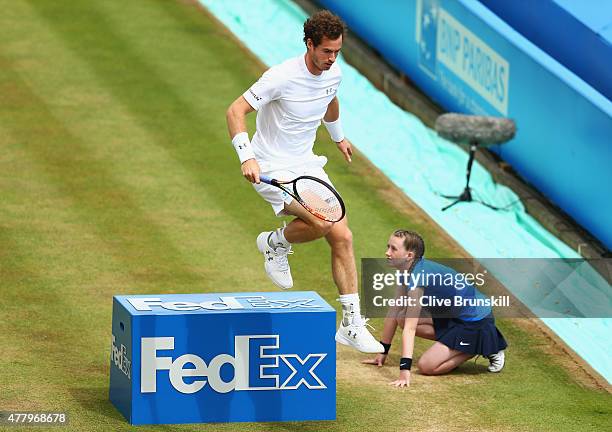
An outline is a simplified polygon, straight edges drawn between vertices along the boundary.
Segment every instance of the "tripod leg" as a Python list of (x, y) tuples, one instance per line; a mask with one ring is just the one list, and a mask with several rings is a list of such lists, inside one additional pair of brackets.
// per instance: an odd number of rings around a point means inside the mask
[(462, 201), (461, 199), (460, 199), (455, 200), (455, 201), (448, 205), (443, 208), (442, 207), (442, 211), (445, 211), (450, 208)]
[(477, 202), (481, 204), (486, 206), (487, 207), (497, 211), (503, 209), (500, 207), (494, 206), (483, 201), (479, 200), (474, 200)]

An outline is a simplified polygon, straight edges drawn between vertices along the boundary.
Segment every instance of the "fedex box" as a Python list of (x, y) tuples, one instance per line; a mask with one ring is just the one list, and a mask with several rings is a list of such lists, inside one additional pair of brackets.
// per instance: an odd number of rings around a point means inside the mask
[(219, 422), (332, 420), (336, 417), (335, 344), (335, 310), (315, 292), (191, 294), (115, 296), (113, 300), (112, 341), (110, 379), (110, 400), (131, 424), (149, 424)]

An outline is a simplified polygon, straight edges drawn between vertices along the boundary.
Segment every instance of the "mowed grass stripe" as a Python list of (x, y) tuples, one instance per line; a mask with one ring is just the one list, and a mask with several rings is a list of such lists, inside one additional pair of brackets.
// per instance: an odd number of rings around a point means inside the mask
[[(180, 258), (177, 266), (166, 264), (163, 271), (193, 271), (196, 277), (161, 281), (172, 289), (196, 290), (202, 285), (211, 290), (273, 289), (265, 279), (252, 245), (255, 234), (274, 223), (269, 208), (259, 201), (238, 174), (236, 161), (227, 142), (223, 115), (226, 104), (258, 77), (258, 68), (195, 7), (180, 2), (133, 1), (96, 3), (96, 10), (66, 2), (31, 3), (37, 12), (25, 22), (45, 22), (44, 28), (22, 29), (30, 24), (9, 22), (9, 39), (30, 41), (37, 49), (21, 53), (16, 72), (68, 133), (78, 140), (84, 162), (93, 159), (113, 181), (107, 189), (117, 188), (152, 227), (148, 234), (161, 233)], [(458, 373), (442, 378), (415, 377), (415, 386), (406, 392), (392, 392), (384, 383), (396, 373), (395, 367), (373, 372), (357, 363), (363, 356), (344, 350), (340, 351), (338, 398), (339, 422), (299, 424), (305, 430), (364, 428), (379, 430), (430, 429), (469, 430), (556, 429), (602, 429), (608, 399), (594, 392), (579, 388), (537, 348), (528, 346), (535, 339), (508, 323), (503, 326), (515, 348), (507, 371), (495, 377), (479, 373), (483, 366), (466, 365)], [(94, 206), (80, 210), (81, 203), (57, 181), (43, 189), (50, 167), (32, 171), (41, 192), (50, 191), (59, 206), (69, 204), (62, 212), (49, 212), (48, 226), (17, 235), (14, 219), (9, 221), (12, 227), (5, 243), (19, 252), (16, 259), (2, 259), (0, 266), (9, 266), (16, 282), (21, 272), (30, 275), (28, 285), (33, 291), (47, 289), (54, 294), (33, 301), (47, 301), (55, 320), (40, 320), (39, 329), (49, 322), (57, 326), (47, 348), (79, 338), (79, 330), (73, 327), (60, 297), (80, 295), (79, 274), (62, 273), (62, 262), (79, 262), (96, 270), (87, 275), (87, 286), (100, 287), (99, 300), (127, 282), (134, 291), (152, 292), (160, 286), (157, 274), (148, 279), (121, 269), (125, 264), (113, 256), (119, 249), (99, 241), (98, 236), (122, 243), (121, 232), (108, 232), (106, 226), (90, 226), (82, 220)], [(64, 348), (37, 367), (12, 364), (14, 374), (35, 374), (51, 387), (37, 395), (25, 382), (21, 392), (36, 403), (58, 401), (75, 416), (74, 430), (129, 429), (106, 399), (110, 305), (79, 304), (70, 298), (71, 313), (84, 316), (83, 332), (92, 339), (90, 347)], [(444, 246), (433, 228), (425, 228), (387, 206), (377, 193), (375, 181), (362, 182), (359, 157), (351, 168), (343, 164), (332, 145), (319, 146), (319, 151), (330, 155), (329, 173), (350, 203), (350, 215), (357, 242), (357, 256), (377, 256), (389, 230), (401, 225), (426, 230), (436, 256), (444, 256)], [(337, 296), (329, 274), (328, 249), (323, 241), (300, 247), (293, 261), (297, 282), (307, 289), (319, 289), (329, 301)], [(84, 102), (82, 110), (64, 109), (43, 80), (56, 75), (44, 72), (46, 49), (55, 50), (81, 80), (71, 91), (95, 96), (96, 103)], [(60, 240), (62, 235), (70, 237), (70, 245), (84, 244), (73, 238), (82, 235), (102, 254), (98, 264), (69, 247), (57, 251), (38, 274), (36, 261), (46, 242)], [(24, 339), (1, 337), (26, 351), (35, 332), (24, 325)], [(160, 427), (156, 429), (201, 430), (234, 430), (236, 425)], [(211, 172), (231, 187), (222, 197), (205, 178)], [(65, 355), (87, 363), (86, 372), (78, 373), (60, 362)], [(14, 198), (14, 205), (1, 217), (9, 219), (25, 214), (23, 200)], [(239, 425), (246, 430), (285, 430), (299, 425)], [(145, 239), (146, 264), (156, 262), (156, 241)], [(77, 120), (85, 109), (104, 120), (98, 127), (92, 117), (80, 128)], [(151, 154), (126, 153), (126, 164), (121, 163), (121, 146), (130, 144)], [(109, 127), (134, 136), (131, 140), (106, 139)], [(11, 135), (10, 153), (28, 156)], [(33, 158), (22, 165), (26, 169), (55, 159)], [(129, 215), (118, 210), (114, 214), (118, 223), (130, 224)], [(49, 227), (68, 220), (73, 223), (54, 234)], [(33, 74), (23, 68), (36, 60), (42, 66)], [(3, 374), (2, 381), (13, 383), (13, 395), (20, 394), (13, 378)], [(151, 166), (166, 168), (158, 180), (152, 174)], [(49, 271), (58, 272), (60, 283), (49, 283)], [(135, 249), (129, 249), (131, 262), (139, 268)], [(105, 77), (114, 67), (126, 76)], [(458, 402), (464, 407), (458, 424), (455, 410)], [(178, 200), (168, 203), (180, 188), (186, 188)], [(29, 208), (41, 222), (44, 215), (33, 206)], [(176, 242), (190, 237), (189, 248)], [(209, 210), (215, 215), (208, 220), (200, 218)], [(189, 58), (189, 65), (181, 68), (180, 58)], [(232, 283), (238, 277), (255, 283)], [(19, 302), (19, 293), (13, 292), (10, 300)], [(88, 43), (76, 41), (85, 32)], [(198, 204), (199, 194), (210, 203)], [(166, 199), (155, 202), (156, 192)], [(53, 387), (64, 378), (66, 386)], [(18, 121), (36, 117), (11, 117)], [(133, 59), (137, 71), (129, 71)], [(67, 71), (63, 80), (73, 81)], [(38, 109), (30, 103), (26, 110)], [(147, 178), (140, 185), (137, 177)]]
[[(2, 64), (5, 75), (3, 91), (3, 107), (7, 116), (6, 127), (12, 128), (11, 132), (44, 167), (52, 180), (83, 205), (75, 207), (81, 212), (85, 209), (83, 218), (86, 224), (99, 230), (107, 243), (117, 249), (117, 256), (128, 258), (132, 256), (145, 271), (140, 271), (143, 277), (154, 276), (157, 271), (163, 269), (160, 263), (177, 261), (179, 255), (171, 243), (164, 241), (163, 236), (147, 219), (129, 195), (132, 190), (123, 187), (113, 178), (112, 165), (99, 160), (99, 155), (93, 156), (82, 139), (66, 128), (64, 120), (58, 118), (51, 110), (52, 103), (41, 99), (20, 76), (12, 72), (11, 64), (5, 59)], [(50, 63), (41, 63), (36, 43), (44, 44), (44, 40), (32, 42), (32, 51), (22, 67), (38, 68), (38, 73), (45, 74)], [(89, 105), (78, 100), (74, 101), (80, 112), (96, 112), (96, 104)], [(94, 136), (100, 133), (112, 138), (114, 129), (91, 131)], [(143, 251), (150, 251), (155, 262), (147, 265)], [(78, 93), (79, 88), (66, 88), (68, 92)], [(56, 81), (48, 84), (62, 86), (62, 81)], [(128, 269), (135, 265), (123, 265)], [(40, 29), (33, 34), (41, 34)], [(119, 218), (117, 212), (124, 213)], [(176, 264), (173, 269), (176, 274)]]
[[(124, 188), (139, 207), (146, 207), (147, 216), (166, 225), (173, 225), (167, 233), (174, 236), (175, 246), (182, 248), (181, 252), (194, 260), (196, 265), (209, 264), (209, 268), (218, 268), (227, 263), (227, 259), (234, 250), (224, 239), (227, 235), (225, 229), (228, 225), (227, 216), (209, 197), (202, 180), (205, 174), (207, 164), (214, 165), (214, 158), (198, 158), (203, 162), (197, 179), (191, 176), (189, 171), (167, 160), (166, 147), (174, 148), (175, 143), (185, 139), (183, 135), (175, 137), (170, 133), (163, 136), (156, 135), (157, 130), (146, 130), (152, 122), (142, 125), (119, 105), (89, 71), (89, 62), (75, 62), (62, 46), (56, 53), (39, 52), (38, 56), (48, 61), (56, 60), (62, 67), (66, 76), (63, 80), (45, 82), (46, 71), (38, 71), (38, 77), (32, 75), (30, 81), (36, 81), (37, 93), (44, 95), (55, 115), (61, 116), (67, 128), (81, 139), (93, 158), (105, 160), (116, 179), (123, 182), (128, 179), (129, 186)], [(179, 235), (182, 231), (175, 228), (196, 223), (205, 241), (208, 237), (210, 244), (218, 243), (219, 253), (203, 261), (207, 251), (195, 248), (193, 236)], [(187, 152), (205, 145), (207, 138), (194, 134), (183, 145)], [(173, 102), (163, 93), (157, 93), (158, 105), (171, 106)], [(150, 102), (146, 99), (140, 100), (136, 97), (139, 111)], [(54, 39), (54, 32), (40, 37), (41, 42)], [(75, 49), (73, 53), (79, 56), (89, 48), (84, 44), (81, 50)], [(153, 116), (153, 122), (158, 122), (160, 128), (171, 127)], [(104, 53), (99, 61), (105, 64), (109, 61)], [(232, 231), (241, 230), (241, 225), (236, 223)], [(229, 280), (223, 286), (229, 289), (232, 285)], [(159, 140), (171, 140), (162, 146)], [(251, 192), (246, 184), (241, 184), (247, 192)], [(107, 33), (102, 33), (101, 39), (106, 38)], [(170, 114), (181, 116), (179, 111)], [(230, 148), (224, 141), (224, 148)], [(266, 278), (262, 274), (261, 283)], [(239, 175), (233, 178), (240, 181)], [(129, 81), (124, 85), (132, 86)], [(89, 116), (83, 113), (95, 113)], [(219, 273), (232, 275), (224, 271)], [(154, 69), (147, 65), (149, 71)]]
[(22, 143), (28, 154), (47, 170), (47, 178), (75, 201), (75, 211), (81, 212), (81, 221), (99, 231), (100, 238), (108, 245), (116, 248), (115, 256), (123, 259), (126, 269), (132, 269), (134, 276), (165, 278), (177, 276), (165, 270), (163, 266), (184, 267), (180, 274), (189, 274), (177, 250), (154, 225), (133, 201), (129, 194), (120, 183), (116, 182), (105, 163), (91, 158), (86, 147), (79, 138), (66, 129), (63, 122), (55, 117), (47, 108), (47, 104), (31, 91), (18, 75), (11, 73), (11, 66), (0, 57), (0, 64), (7, 79), (1, 88), (5, 121), (4, 126), (15, 139)]
[[(62, 6), (61, 2), (32, 2), (32, 6), (47, 20), (51, 29), (64, 41), (65, 45), (87, 63), (97, 79), (114, 97), (141, 125), (159, 138), (158, 144), (164, 146), (170, 155), (176, 159), (186, 171), (191, 172), (206, 188), (215, 200), (209, 205), (222, 207), (226, 218), (234, 216), (238, 221), (242, 216), (242, 212), (235, 204), (233, 197), (228, 197), (227, 188), (241, 184), (239, 176), (225, 176), (229, 161), (234, 162), (234, 156), (228, 150), (226, 132), (223, 122), (223, 115), (219, 116), (219, 104), (208, 108), (209, 101), (222, 99), (215, 92), (215, 81), (220, 81), (224, 76), (212, 76), (207, 82), (210, 99), (205, 99), (198, 109), (184, 101), (177, 93), (171, 79), (160, 76), (154, 66), (144, 60), (131, 48), (130, 41), (122, 38), (95, 4), (74, 5), (80, 20), (58, 19), (57, 11)], [(241, 188), (237, 194), (246, 196), (247, 189)], [(155, 35), (143, 34), (137, 36), (147, 38)], [(73, 34), (83, 34), (81, 38), (74, 38)], [(97, 32), (85, 31), (95, 27)], [(206, 110), (214, 110), (214, 115)]]

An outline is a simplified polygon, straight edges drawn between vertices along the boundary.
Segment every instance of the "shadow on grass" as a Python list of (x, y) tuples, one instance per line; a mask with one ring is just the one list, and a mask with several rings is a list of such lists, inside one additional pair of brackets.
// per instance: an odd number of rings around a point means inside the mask
[(449, 373), (448, 375), (474, 375), (487, 374), (489, 373), (487, 369), (488, 365), (488, 360), (484, 359), (486, 363), (478, 363), (484, 360), (480, 358), (477, 360), (471, 359), (467, 361), (463, 364)]
[[(319, 421), (317, 422), (275, 422), (253, 423), (196, 423), (168, 425), (151, 425), (145, 426), (146, 430), (175, 430), (180, 425), (182, 430), (232, 430), (241, 429), (241, 425), (250, 430), (296, 431), (294, 430), (308, 431), (337, 430), (339, 425), (334, 421)], [(70, 393), (78, 405), (84, 410), (97, 417), (102, 416), (119, 429), (124, 429), (122, 426), (129, 428), (129, 423), (110, 401), (108, 394), (108, 387), (105, 386), (101, 387), (74, 387), (70, 389)]]
[[(109, 389), (105, 386), (100, 387), (73, 387), (69, 390), (76, 403), (84, 410), (88, 412), (95, 417), (104, 417), (108, 423), (108, 430), (132, 430), (133, 427), (129, 422), (115, 407), (109, 400)], [(175, 425), (146, 425), (143, 430), (176, 430)], [(202, 430), (200, 429), (186, 429), (189, 430)]]
[(97, 416), (101, 415), (115, 421), (124, 422), (128, 422), (123, 416), (114, 406), (109, 400), (108, 387), (104, 386), (105, 387), (74, 387), (69, 389), (70, 393), (76, 402), (85, 410)]

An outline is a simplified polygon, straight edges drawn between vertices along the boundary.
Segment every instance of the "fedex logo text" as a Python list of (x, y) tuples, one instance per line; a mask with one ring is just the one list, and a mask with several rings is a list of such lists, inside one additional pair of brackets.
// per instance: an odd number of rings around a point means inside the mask
[(322, 307), (316, 304), (313, 299), (285, 299), (281, 300), (269, 299), (263, 296), (246, 296), (220, 296), (218, 300), (214, 300), (201, 302), (177, 301), (163, 301), (159, 298), (152, 297), (148, 298), (141, 297), (129, 298), (127, 299), (134, 308), (138, 311), (153, 311), (153, 308), (160, 308), (173, 311), (197, 311), (201, 310), (218, 311), (250, 309), (290, 309), (301, 308), (316, 309)]
[(114, 334), (112, 336), (111, 359), (115, 366), (120, 370), (126, 375), (128, 379), (131, 379), (131, 361), (127, 354), (127, 350), (124, 344), (121, 344), (119, 348), (116, 345), (116, 338)]
[[(328, 354), (309, 354), (303, 357), (297, 354), (282, 354), (274, 352), (280, 348), (279, 335), (234, 336), (235, 356), (219, 354), (207, 362), (196, 354), (183, 354), (175, 359), (167, 356), (158, 356), (157, 350), (174, 350), (175, 337), (146, 337), (141, 339), (141, 393), (153, 393), (157, 391), (157, 371), (167, 370), (170, 383), (177, 391), (187, 394), (198, 392), (208, 384), (214, 392), (225, 393), (232, 391), (271, 390), (287, 390), (300, 388), (302, 385), (309, 389), (326, 389), (326, 386), (317, 375), (315, 370)], [(225, 382), (221, 376), (221, 368), (227, 364), (234, 368), (234, 377), (230, 380)], [(194, 377), (189, 383), (185, 382), (184, 377)], [(250, 373), (253, 368), (257, 370), (256, 374)], [(186, 368), (188, 364), (194, 366)]]

